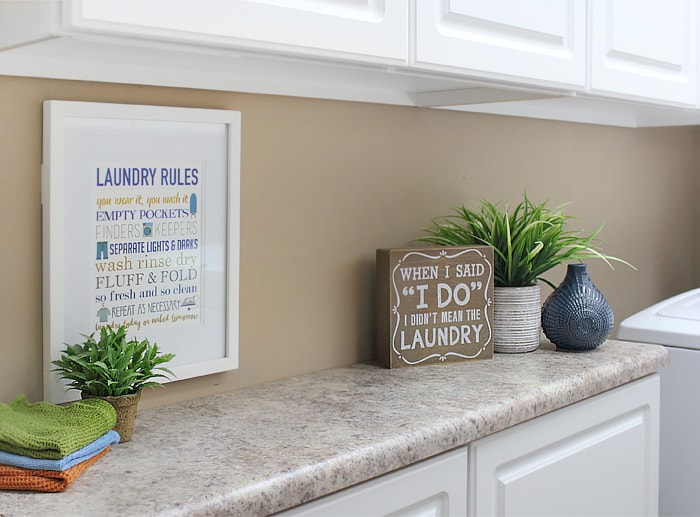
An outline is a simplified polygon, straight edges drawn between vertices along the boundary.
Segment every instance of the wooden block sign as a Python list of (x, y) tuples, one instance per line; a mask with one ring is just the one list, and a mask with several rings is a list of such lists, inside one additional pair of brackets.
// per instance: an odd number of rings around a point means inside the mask
[(492, 322), (493, 318), (493, 249), (487, 246), (408, 249), (378, 249), (376, 254), (377, 266), (377, 356), (379, 363), (390, 369), (416, 365), (493, 358)]

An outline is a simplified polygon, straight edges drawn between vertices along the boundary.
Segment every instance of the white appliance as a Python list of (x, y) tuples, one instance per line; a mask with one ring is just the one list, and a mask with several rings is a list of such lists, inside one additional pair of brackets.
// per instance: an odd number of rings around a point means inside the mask
[(629, 317), (620, 323), (617, 339), (658, 344), (667, 346), (670, 355), (671, 365), (660, 372), (661, 386), (661, 398), (659, 514), (663, 516), (700, 516), (700, 289), (695, 289), (670, 298)]

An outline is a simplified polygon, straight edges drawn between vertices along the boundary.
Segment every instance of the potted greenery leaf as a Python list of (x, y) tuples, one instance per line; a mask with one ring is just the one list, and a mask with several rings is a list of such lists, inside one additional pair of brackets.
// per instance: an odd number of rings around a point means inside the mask
[(173, 373), (162, 365), (175, 358), (173, 353), (163, 354), (155, 343), (151, 343), (146, 339), (140, 340), (127, 338), (125, 325), (114, 328), (107, 326), (100, 329), (99, 339), (95, 339), (94, 334), (84, 335), (84, 342), (66, 346), (59, 360), (52, 361), (60, 378), (68, 381), (67, 387), (81, 391), (81, 398), (97, 397), (105, 399), (112, 404), (117, 412), (117, 423), (115, 430), (121, 435), (121, 442), (129, 441), (132, 437), (137, 405), (141, 396), (141, 390), (145, 387), (153, 388), (161, 384), (154, 379), (167, 377)]
[(541, 293), (538, 281), (542, 281), (554, 288), (555, 286), (542, 275), (559, 264), (593, 258), (602, 259), (612, 267), (611, 261), (618, 261), (630, 265), (625, 261), (602, 253), (596, 245), (596, 239), (603, 226), (590, 234), (566, 229), (567, 224), (572, 217), (563, 214), (563, 205), (551, 209), (545, 203), (535, 204), (525, 196), (511, 211), (507, 204), (482, 200), (478, 209), (469, 209), (462, 205), (454, 210), (453, 214), (434, 220), (432, 227), (425, 230), (429, 235), (417, 240), (443, 246), (488, 245), (494, 247), (494, 351), (516, 353), (535, 350), (540, 344)]

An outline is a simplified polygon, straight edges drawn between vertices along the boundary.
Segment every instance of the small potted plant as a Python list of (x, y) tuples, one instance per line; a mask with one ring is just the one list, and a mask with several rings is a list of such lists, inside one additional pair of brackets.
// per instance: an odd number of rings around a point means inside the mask
[(59, 360), (51, 361), (60, 378), (68, 381), (67, 387), (81, 391), (81, 398), (103, 398), (112, 404), (117, 412), (117, 423), (114, 429), (121, 435), (121, 442), (129, 441), (132, 437), (137, 405), (141, 396), (141, 390), (145, 387), (153, 388), (161, 384), (154, 379), (167, 377), (173, 373), (162, 365), (175, 358), (173, 353), (163, 354), (155, 343), (150, 343), (147, 338), (140, 341), (134, 338), (128, 340), (125, 326), (120, 326), (115, 329), (110, 326), (100, 328), (99, 339), (95, 339), (94, 334), (84, 335), (85, 340), (81, 343), (66, 346)]
[(563, 206), (549, 208), (546, 203), (534, 204), (526, 196), (511, 211), (506, 204), (482, 200), (478, 209), (469, 209), (462, 205), (454, 210), (453, 214), (434, 220), (432, 227), (425, 230), (429, 235), (418, 240), (444, 246), (488, 245), (494, 248), (494, 350), (498, 352), (527, 352), (537, 349), (540, 340), (541, 294), (538, 280), (542, 281), (554, 288), (556, 287), (542, 275), (559, 264), (593, 258), (602, 259), (612, 267), (610, 261), (617, 261), (630, 265), (625, 261), (602, 253), (596, 245), (596, 239), (603, 226), (591, 233), (565, 229), (571, 217), (563, 214)]

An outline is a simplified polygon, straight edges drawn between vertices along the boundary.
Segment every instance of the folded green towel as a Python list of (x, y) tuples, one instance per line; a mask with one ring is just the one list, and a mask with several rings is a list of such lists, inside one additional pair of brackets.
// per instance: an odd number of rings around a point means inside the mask
[(88, 399), (74, 402), (66, 406), (59, 406), (47, 402), (29, 403), (24, 396), (19, 396), (9, 404), (0, 403), (0, 450), (39, 459), (60, 459), (86, 446), (113, 428), (116, 422), (116, 413), (112, 405), (102, 399)]

